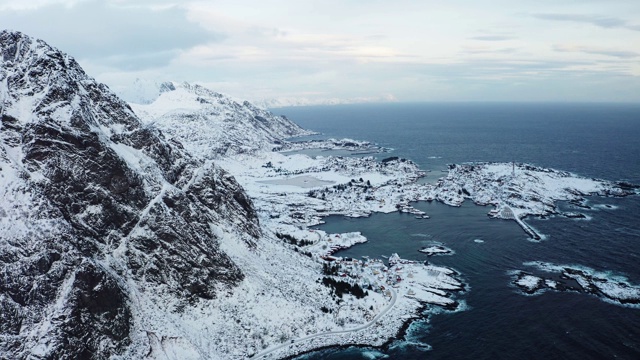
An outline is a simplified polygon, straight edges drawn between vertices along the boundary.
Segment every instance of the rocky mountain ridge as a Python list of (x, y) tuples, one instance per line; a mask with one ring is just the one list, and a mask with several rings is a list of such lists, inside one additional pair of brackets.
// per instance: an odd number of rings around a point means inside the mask
[(283, 139), (311, 134), (283, 116), (275, 115), (246, 101), (241, 103), (229, 97), (201, 86), (187, 83), (166, 82), (160, 86), (161, 95), (154, 102), (145, 105), (137, 104), (130, 104), (134, 111), (146, 122), (160, 128), (171, 138), (189, 139), (183, 143), (191, 153), (205, 159), (214, 159), (238, 153), (249, 153), (261, 150), (269, 150), (280, 147)]
[[(18, 32), (2, 31), (0, 38), (0, 221), (0, 354), (9, 358), (109, 358), (128, 351), (134, 329), (139, 329), (133, 293), (142, 292), (162, 294), (178, 303), (215, 298), (222, 289), (231, 288), (243, 280), (244, 274), (220, 248), (221, 237), (214, 227), (219, 226), (236, 230), (244, 242), (242, 246), (253, 247), (261, 231), (251, 202), (234, 178), (214, 164), (194, 158), (176, 140), (166, 140), (160, 131), (141, 122), (128, 105), (119, 99), (104, 85), (87, 76), (74, 59), (41, 41)], [(137, 356), (148, 350), (144, 339)]]

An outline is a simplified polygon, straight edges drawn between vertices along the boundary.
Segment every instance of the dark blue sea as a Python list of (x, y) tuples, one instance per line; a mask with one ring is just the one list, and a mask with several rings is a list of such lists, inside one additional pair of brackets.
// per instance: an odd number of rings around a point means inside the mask
[[(532, 242), (515, 222), (487, 218), (488, 208), (467, 203), (458, 209), (434, 202), (415, 205), (432, 216), (430, 220), (418, 220), (407, 214), (375, 214), (368, 218), (354, 219), (330, 216), (320, 228), (332, 232), (361, 231), (370, 241), (338, 254), (343, 256), (386, 255), (396, 252), (408, 259), (425, 260), (427, 256), (416, 251), (425, 245), (437, 241), (454, 250), (453, 256), (430, 257), (431, 262), (457, 269), (469, 290), (457, 297), (465, 304), (465, 311), (426, 313), (427, 320), (414, 320), (404, 336), (385, 348), (333, 348), (307, 354), (300, 359), (610, 359), (640, 359), (640, 309), (612, 304), (592, 295), (575, 292), (547, 292), (533, 296), (524, 295), (511, 286), (510, 270), (526, 270), (524, 262), (541, 261), (561, 265), (577, 265), (627, 278), (631, 284), (640, 285), (640, 195), (623, 198), (589, 197), (589, 205), (611, 205), (589, 209), (572, 209), (588, 215), (589, 220), (554, 217), (547, 219), (526, 218), (527, 222), (547, 237), (541, 242)], [(409, 158), (429, 172), (426, 180), (432, 181), (443, 175), (446, 164), (476, 161), (516, 161), (573, 172), (578, 175), (640, 184), (640, 105), (620, 104), (522, 104), (500, 103), (448, 103), (444, 104), (393, 104), (287, 108), (275, 110), (306, 128), (320, 132), (326, 137), (346, 137), (371, 141), (394, 150), (378, 157), (395, 156)], [(571, 208), (571, 204), (560, 204), (564, 208)]]

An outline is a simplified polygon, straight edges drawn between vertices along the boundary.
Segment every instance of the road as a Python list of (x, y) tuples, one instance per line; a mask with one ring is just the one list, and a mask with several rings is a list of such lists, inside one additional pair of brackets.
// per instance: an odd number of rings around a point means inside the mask
[(266, 356), (278, 350), (291, 345), (319, 337), (323, 336), (341, 334), (350, 333), (360, 331), (366, 329), (370, 327), (375, 323), (391, 309), (395, 305), (397, 298), (397, 294), (394, 289), (390, 289), (392, 296), (391, 302), (379, 313), (369, 322), (363, 325), (350, 329), (341, 330), (318, 333), (301, 337), (290, 342), (287, 342), (263, 351), (250, 358), (254, 359), (258, 359)]

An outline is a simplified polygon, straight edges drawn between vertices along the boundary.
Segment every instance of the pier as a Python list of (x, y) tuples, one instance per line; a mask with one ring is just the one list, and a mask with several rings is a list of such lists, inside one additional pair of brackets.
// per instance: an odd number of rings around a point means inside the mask
[(513, 210), (508, 206), (504, 206), (500, 212), (500, 216), (505, 219), (511, 219), (515, 220), (518, 224), (532, 239), (537, 240), (541, 240), (541, 236), (532, 228), (521, 219), (513, 213)]

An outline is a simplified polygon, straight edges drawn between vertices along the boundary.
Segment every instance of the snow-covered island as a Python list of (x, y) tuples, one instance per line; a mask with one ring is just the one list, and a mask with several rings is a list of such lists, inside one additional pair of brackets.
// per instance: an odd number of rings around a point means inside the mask
[(442, 245), (434, 245), (436, 244), (428, 246), (422, 248), (418, 251), (427, 255), (427, 256), (440, 255), (452, 255), (454, 251), (449, 248)]
[[(533, 239), (538, 240), (542, 237), (522, 220), (527, 216), (546, 216), (559, 213), (557, 209), (557, 201), (568, 201), (585, 208), (585, 197), (594, 195), (603, 196), (626, 196), (638, 193), (639, 187), (632, 184), (585, 178), (567, 172), (519, 163), (471, 163), (473, 164), (450, 165), (447, 176), (439, 180), (433, 192), (437, 200), (453, 206), (460, 206), (465, 199), (470, 199), (478, 205), (491, 205), (495, 207), (488, 214), (495, 218), (515, 220)], [(578, 218), (584, 217), (574, 213), (565, 213), (564, 216)]]
[(509, 272), (513, 279), (512, 284), (525, 293), (531, 295), (538, 295), (546, 291), (552, 291), (563, 292), (570, 291), (590, 294), (610, 303), (625, 306), (640, 307), (640, 285), (632, 284), (623, 276), (615, 275), (610, 271), (598, 271), (584, 266), (574, 265), (560, 265), (536, 261), (522, 264), (539, 273), (536, 275), (523, 270), (514, 270)]
[[(630, 184), (585, 178), (565, 172), (525, 164), (503, 163), (487, 163), (451, 165), (448, 174), (433, 184), (416, 182), (427, 174), (409, 160), (393, 157), (388, 157), (380, 161), (372, 157), (310, 157), (300, 154), (286, 154), (275, 152), (266, 152), (261, 154), (249, 155), (243, 154), (223, 159), (219, 162), (223, 167), (230, 170), (253, 197), (261, 210), (282, 218), (282, 222), (308, 226), (319, 223), (324, 215), (343, 215), (353, 217), (367, 216), (374, 212), (387, 213), (397, 211), (415, 214), (417, 218), (429, 218), (425, 213), (410, 205), (416, 201), (439, 201), (452, 206), (460, 206), (467, 198), (479, 205), (492, 205), (489, 216), (500, 219), (515, 220), (533, 239), (541, 239), (539, 235), (522, 220), (527, 216), (546, 216), (558, 213), (557, 201), (568, 201), (584, 207), (585, 197), (593, 195), (604, 196), (625, 196), (637, 193), (638, 187)], [(582, 218), (579, 213), (567, 213), (562, 215), (575, 218)]]

